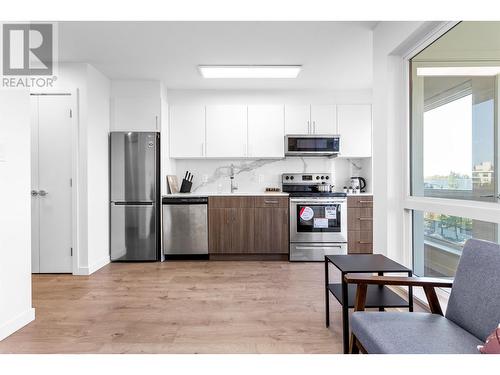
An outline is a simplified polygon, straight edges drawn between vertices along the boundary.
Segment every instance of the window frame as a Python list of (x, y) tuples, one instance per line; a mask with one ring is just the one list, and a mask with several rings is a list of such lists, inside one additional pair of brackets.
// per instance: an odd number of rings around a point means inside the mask
[[(402, 171), (403, 183), (403, 193), (401, 206), (403, 211), (403, 234), (404, 248), (408, 249), (402, 257), (414, 268), (413, 228), (412, 215), (413, 211), (430, 212), (469, 218), (498, 224), (498, 232), (496, 237), (500, 238), (500, 203), (463, 200), (458, 199), (415, 196), (411, 195), (411, 179), (412, 167), (411, 163), (412, 145), (411, 131), (412, 123), (412, 58), (461, 22), (443, 22), (430, 32), (407, 49), (405, 53), (401, 53), (399, 62), (403, 73), (401, 85), (404, 104), (404, 121), (402, 145), (404, 158)], [(499, 125), (500, 117), (500, 75), (496, 75), (496, 82), (495, 123)], [(497, 152), (496, 166), (497, 170), (496, 183), (500, 183), (500, 152)], [(495, 148), (500, 147), (500, 125), (495, 127)], [(476, 61), (477, 66), (484, 66), (491, 65), (491, 62)], [(457, 61), (440, 63), (447, 66), (452, 63), (461, 64)], [(433, 63), (433, 67), (439, 64)]]

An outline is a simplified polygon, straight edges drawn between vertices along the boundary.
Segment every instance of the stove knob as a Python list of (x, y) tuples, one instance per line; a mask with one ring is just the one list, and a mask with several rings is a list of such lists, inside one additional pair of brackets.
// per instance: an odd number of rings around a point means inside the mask
[(328, 176), (325, 177), (327, 181), (329, 178), (329, 176)]
[(316, 176), (316, 179), (319, 180), (321, 178), (318, 176)]
[(288, 180), (291, 178), (288, 176), (285, 177), (287, 181)]
[(322, 181), (324, 178), (324, 176), (321, 176)]
[(294, 178), (294, 176), (291, 176), (290, 179), (293, 180)]

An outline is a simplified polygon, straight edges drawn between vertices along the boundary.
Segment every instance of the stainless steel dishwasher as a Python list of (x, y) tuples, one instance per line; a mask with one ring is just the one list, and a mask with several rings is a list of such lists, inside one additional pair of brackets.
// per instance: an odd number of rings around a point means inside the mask
[(185, 258), (191, 258), (195, 257), (208, 258), (208, 197), (163, 197), (162, 202), (163, 242), (163, 252), (166, 259)]

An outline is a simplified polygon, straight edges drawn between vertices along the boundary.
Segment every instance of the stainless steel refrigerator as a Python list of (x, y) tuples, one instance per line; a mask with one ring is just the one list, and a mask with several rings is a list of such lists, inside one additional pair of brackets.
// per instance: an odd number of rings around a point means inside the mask
[(156, 132), (110, 132), (110, 255), (112, 261), (155, 261), (161, 259), (160, 232), (160, 181), (159, 177), (160, 165), (160, 135)]

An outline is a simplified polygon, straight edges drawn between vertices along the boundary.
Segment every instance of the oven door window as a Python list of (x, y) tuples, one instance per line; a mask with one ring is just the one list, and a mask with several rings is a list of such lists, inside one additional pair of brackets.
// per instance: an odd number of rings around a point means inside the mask
[(341, 232), (341, 208), (340, 204), (324, 205), (326, 204), (299, 204), (296, 211), (297, 219), (297, 232), (302, 233), (313, 232)]

